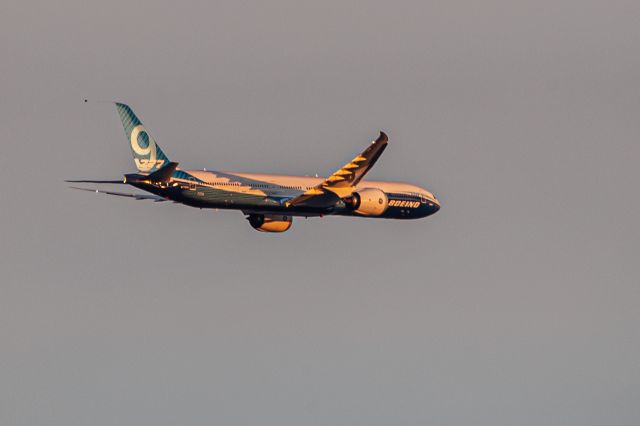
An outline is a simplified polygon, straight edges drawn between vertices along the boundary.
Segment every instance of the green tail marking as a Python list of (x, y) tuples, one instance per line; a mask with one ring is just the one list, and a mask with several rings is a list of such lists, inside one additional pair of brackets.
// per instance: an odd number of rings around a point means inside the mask
[(151, 173), (156, 171), (169, 163), (169, 159), (160, 148), (130, 107), (125, 104), (120, 103), (116, 103), (116, 107), (124, 128), (126, 136), (130, 143), (136, 167), (140, 172)]

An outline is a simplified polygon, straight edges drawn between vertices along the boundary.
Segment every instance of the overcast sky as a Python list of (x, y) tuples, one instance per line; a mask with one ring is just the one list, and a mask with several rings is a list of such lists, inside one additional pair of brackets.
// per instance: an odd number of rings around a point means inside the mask
[[(257, 2), (2, 1), (0, 15), (0, 425), (22, 425), (637, 425), (640, 421), (640, 167), (640, 4), (636, 1), (285, 1)], [(130, 200), (70, 190), (62, 180), (77, 178), (115, 179), (135, 168), (112, 100), (130, 103), (170, 159), (187, 168), (326, 175), (361, 151), (383, 129), (391, 143), (368, 177), (409, 181), (433, 191), (444, 205), (435, 216), (415, 221), (333, 218), (297, 220), (286, 234), (261, 234), (251, 228), (240, 212), (214, 212), (173, 204)]]

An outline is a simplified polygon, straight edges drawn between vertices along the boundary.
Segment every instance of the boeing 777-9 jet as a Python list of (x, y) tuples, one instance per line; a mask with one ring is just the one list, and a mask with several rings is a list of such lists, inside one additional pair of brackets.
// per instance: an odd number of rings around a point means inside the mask
[(66, 182), (87, 183), (127, 184), (147, 192), (139, 194), (73, 187), (78, 189), (141, 200), (170, 201), (200, 208), (229, 209), (243, 211), (253, 229), (265, 232), (285, 232), (291, 227), (293, 217), (317, 217), (333, 215), (375, 218), (409, 219), (422, 218), (436, 213), (440, 208), (440, 203), (432, 193), (415, 185), (401, 182), (371, 181), (363, 179), (387, 146), (388, 138), (384, 132), (360, 154), (326, 178), (318, 177), (179, 169), (177, 162), (171, 162), (129, 106), (121, 103), (115, 103), (130, 145), (138, 172), (124, 175), (123, 180), (71, 180)]

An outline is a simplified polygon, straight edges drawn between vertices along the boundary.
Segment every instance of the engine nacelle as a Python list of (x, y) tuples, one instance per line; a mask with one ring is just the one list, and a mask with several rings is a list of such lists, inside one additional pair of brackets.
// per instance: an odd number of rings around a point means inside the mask
[(366, 216), (380, 216), (386, 211), (389, 201), (387, 195), (382, 190), (374, 188), (366, 188), (354, 193), (352, 196), (345, 200), (346, 204), (352, 208), (357, 213)]
[(273, 214), (250, 214), (248, 218), (247, 218), (251, 226), (255, 229), (262, 232), (286, 232), (292, 225), (292, 217), (290, 216)]

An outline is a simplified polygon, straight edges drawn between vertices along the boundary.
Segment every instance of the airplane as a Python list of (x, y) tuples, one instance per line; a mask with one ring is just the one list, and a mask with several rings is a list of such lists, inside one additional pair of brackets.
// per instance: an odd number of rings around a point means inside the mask
[(440, 210), (440, 203), (433, 193), (420, 187), (404, 182), (370, 181), (363, 179), (384, 151), (388, 143), (388, 136), (383, 132), (362, 152), (328, 177), (246, 173), (199, 170), (180, 170), (177, 163), (169, 159), (130, 107), (122, 103), (114, 103), (123, 125), (132, 152), (137, 173), (128, 173), (120, 180), (68, 180), (64, 182), (102, 184), (125, 184), (143, 190), (144, 194), (102, 190), (72, 186), (71, 188), (138, 200), (171, 201), (198, 208), (240, 210), (244, 213), (251, 226), (258, 231), (275, 233), (284, 232), (290, 229), (294, 217), (348, 216), (370, 218), (415, 219), (429, 216)]

